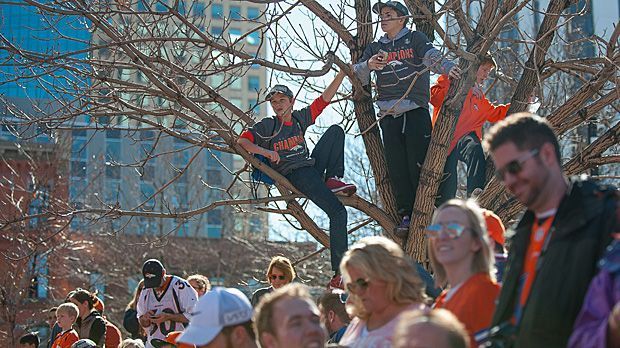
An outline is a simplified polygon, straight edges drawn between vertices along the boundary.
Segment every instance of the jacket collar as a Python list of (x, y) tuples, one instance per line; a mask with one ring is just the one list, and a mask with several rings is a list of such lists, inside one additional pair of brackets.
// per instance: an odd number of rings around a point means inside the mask
[(409, 33), (410, 33), (410, 29), (406, 27), (404, 27), (396, 36), (394, 39), (390, 39), (387, 35), (388, 34), (384, 34), (379, 40), (380, 43), (392, 43), (390, 42), (396, 41), (403, 37)]

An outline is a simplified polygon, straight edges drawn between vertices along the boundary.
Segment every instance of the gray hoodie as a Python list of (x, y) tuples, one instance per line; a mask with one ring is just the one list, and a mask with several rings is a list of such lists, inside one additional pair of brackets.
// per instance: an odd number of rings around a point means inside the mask
[[(423, 32), (412, 31), (407, 28), (403, 28), (394, 39), (389, 39), (386, 34), (377, 41), (372, 43), (367, 46), (359, 63), (354, 65), (353, 69), (364, 85), (370, 82), (370, 69), (368, 65), (368, 59), (382, 50), (388, 53), (388, 64), (380, 71), (375, 71), (377, 78), (377, 105), (380, 110), (379, 114), (384, 115), (388, 114), (397, 116), (407, 111), (421, 107), (428, 108), (430, 96), (430, 71), (422, 71), (428, 68), (437, 74), (447, 74), (455, 64), (443, 58), (441, 52), (434, 47)], [(411, 84), (415, 80), (412, 89), (407, 93)]]

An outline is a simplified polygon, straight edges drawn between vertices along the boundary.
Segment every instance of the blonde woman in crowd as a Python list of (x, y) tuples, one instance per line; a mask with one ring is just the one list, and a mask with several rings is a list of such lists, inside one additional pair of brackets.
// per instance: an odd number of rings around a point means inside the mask
[(426, 295), (424, 293), (423, 283), (418, 276), (413, 262), (395, 242), (383, 237), (368, 237), (361, 240), (345, 254), (340, 267), (345, 280), (346, 288), (350, 295), (347, 304), (349, 312), (354, 316), (339, 345), (354, 347), (390, 347), (394, 330), (400, 314), (406, 311), (425, 308)]
[(476, 346), (474, 338), (475, 333), (486, 328), (490, 325), (495, 307), (495, 302), (501, 288), (496, 282), (494, 272), (494, 255), (492, 247), (493, 243), (488, 236), (485, 220), (481, 208), (472, 200), (452, 199), (440, 206), (434, 214), (431, 225), (427, 227), (428, 249), (431, 262), (435, 275), (437, 285), (446, 288), (435, 301), (434, 308), (444, 308), (452, 312), (465, 326), (470, 336), (472, 348)]
[(188, 282), (197, 293), (199, 298), (203, 296), (206, 292), (210, 291), (211, 287), (210, 281), (209, 280), (206, 276), (199, 274), (190, 275), (187, 279)]

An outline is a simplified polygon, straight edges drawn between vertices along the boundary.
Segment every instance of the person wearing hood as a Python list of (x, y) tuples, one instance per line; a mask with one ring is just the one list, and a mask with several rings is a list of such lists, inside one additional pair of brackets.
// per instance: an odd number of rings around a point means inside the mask
[(358, 63), (352, 67), (364, 86), (369, 84), (372, 70), (376, 74), (376, 102), (379, 109), (380, 124), (383, 135), (383, 141), (389, 176), (395, 193), (398, 212), (402, 220), (396, 232), (407, 231), (420, 176), (420, 170), (424, 162), (430, 139), (432, 128), (429, 110), (430, 90), (430, 71), (439, 74), (445, 74), (454, 79), (460, 78), (461, 71), (454, 63), (443, 58), (442, 53), (435, 48), (424, 33), (407, 29), (409, 12), (406, 6), (397, 1), (377, 2), (372, 9), (379, 17), (381, 28), (385, 34), (379, 40), (368, 45)]

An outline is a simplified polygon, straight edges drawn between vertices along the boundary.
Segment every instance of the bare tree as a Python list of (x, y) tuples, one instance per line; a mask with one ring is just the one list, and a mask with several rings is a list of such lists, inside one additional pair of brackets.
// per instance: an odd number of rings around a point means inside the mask
[[(553, 48), (577, 43), (567, 40), (568, 27), (588, 9), (570, 10), (571, 0), (550, 0), (547, 9), (535, 8), (538, 2), (526, 0), (448, 1), (408, 0), (416, 27), (441, 40), (445, 54), (458, 58), (465, 75), (452, 86), (434, 130), (422, 172), (408, 240), (399, 240), (393, 233), (397, 218), (393, 190), (389, 182), (380, 131), (377, 123), (371, 90), (356, 79), (348, 64), (357, 62), (367, 44), (374, 40), (376, 29), (369, 0), (324, 4), (314, 0), (294, 2), (251, 0), (264, 8), (259, 17), (236, 16), (244, 32), (230, 32), (232, 21), (224, 20), (224, 26), (214, 33), (210, 19), (195, 10), (212, 7), (214, 3), (145, 1), (87, 2), (77, 0), (44, 2), (25, 0), (18, 5), (34, 7), (47, 18), (48, 30), (70, 41), (83, 43), (83, 49), (60, 52), (38, 52), (26, 49), (2, 35), (3, 66), (10, 66), (16, 73), (5, 73), (2, 85), (33, 79), (55, 99), (47, 109), (26, 109), (4, 98), (5, 108), (11, 111), (15, 128), (43, 124), (61, 138), (66, 131), (89, 128), (101, 131), (122, 131), (139, 139), (141, 132), (153, 132), (153, 143), (170, 141), (186, 145), (170, 150), (155, 146), (136, 154), (132, 163), (113, 163), (119, 167), (133, 169), (142, 176), (150, 162), (190, 148), (194, 155), (178, 166), (170, 161), (170, 170), (161, 176), (153, 192), (129, 207), (119, 200), (91, 199), (78, 208), (73, 204), (50, 208), (36, 216), (45, 217), (68, 217), (87, 216), (94, 221), (105, 219), (172, 219), (179, 222), (195, 219), (219, 206), (232, 206), (237, 214), (248, 212), (248, 207), (292, 217), (324, 247), (330, 240), (300, 203), (301, 194), (285, 178), (243, 150), (236, 142), (241, 130), (257, 120), (249, 107), (238, 105), (225, 91), (257, 64), (270, 70), (274, 76), (287, 76), (308, 91), (320, 91), (320, 84), (314, 80), (337, 68), (347, 71), (351, 87), (338, 98), (345, 128), (360, 137), (369, 163), (361, 170), (375, 192), (341, 198), (344, 204), (362, 212), (419, 261), (426, 261), (424, 227), (429, 224), (449, 145), (464, 98), (473, 84), (480, 58), (489, 50), (511, 65), (501, 68), (493, 84), (511, 104), (510, 112), (525, 111), (534, 93), (541, 100), (543, 112), (561, 136), (590, 122), (598, 125), (599, 136), (565, 164), (568, 174), (580, 174), (595, 166), (618, 163), (617, 152), (602, 155), (618, 142), (618, 116), (604, 118), (601, 113), (617, 106), (618, 26), (608, 38), (584, 37), (578, 40), (594, 45), (594, 57), (573, 59)], [(245, 172), (249, 167), (227, 169), (233, 179), (217, 185), (205, 180), (197, 190), (222, 192), (221, 199), (180, 206), (171, 205), (170, 191), (203, 152), (231, 152), (275, 179), (276, 187), (251, 198)], [(508, 220), (521, 209), (492, 176), (479, 201)], [(89, 40), (64, 36), (57, 19), (76, 18), (93, 34)], [(535, 13), (541, 20), (533, 35), (518, 25), (522, 12)], [(2, 220), (3, 230), (34, 217), (25, 212)], [(558, 81), (580, 81), (580, 88), (557, 87)], [(292, 11), (304, 12), (306, 20), (301, 23), (291, 21)], [(122, 223), (112, 228), (116, 233), (124, 228)], [(179, 227), (162, 233), (174, 233)], [(255, 100), (261, 100), (258, 90)]]

